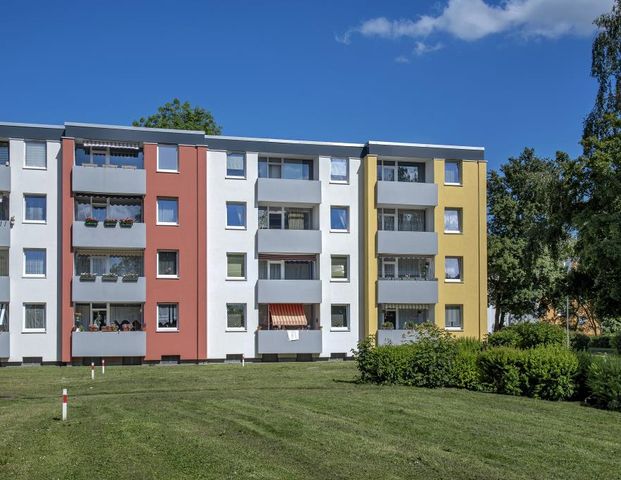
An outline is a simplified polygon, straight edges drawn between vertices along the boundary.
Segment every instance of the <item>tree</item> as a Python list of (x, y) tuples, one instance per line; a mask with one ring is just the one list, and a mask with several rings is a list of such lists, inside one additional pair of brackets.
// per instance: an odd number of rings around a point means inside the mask
[(532, 315), (540, 316), (556, 301), (554, 297), (565, 274), (563, 263), (568, 236), (567, 230), (561, 219), (560, 211), (562, 204), (561, 192), (562, 174), (561, 163), (567, 161), (566, 155), (558, 153), (555, 161), (538, 158), (533, 149), (525, 149), (519, 158), (512, 158), (497, 171), (489, 172), (488, 181), (488, 284), (490, 304), (496, 308), (494, 331), (504, 327), (505, 318), (508, 313), (518, 316)]
[(201, 107), (192, 107), (189, 102), (181, 102), (177, 97), (171, 102), (166, 103), (159, 107), (157, 113), (146, 117), (142, 117), (131, 125), (152, 128), (164, 128), (203, 131), (209, 135), (221, 135), (221, 127), (217, 125), (211, 113)]

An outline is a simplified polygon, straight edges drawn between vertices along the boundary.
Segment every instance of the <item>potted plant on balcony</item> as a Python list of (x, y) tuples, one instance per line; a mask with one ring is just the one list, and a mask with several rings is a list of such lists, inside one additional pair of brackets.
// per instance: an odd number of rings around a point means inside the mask
[(138, 274), (132, 273), (128, 274), (123, 275), (122, 280), (124, 282), (137, 282), (138, 280)]
[(120, 227), (125, 228), (130, 228), (133, 226), (134, 220), (133, 218), (124, 218), (119, 221)]
[(118, 278), (118, 275), (113, 273), (110, 273), (102, 275), (102, 281), (107, 282), (116, 282)]
[(385, 322), (382, 324), (382, 328), (385, 330), (394, 330), (394, 324), (391, 322)]
[(115, 227), (117, 223), (117, 221), (116, 219), (106, 218), (104, 221), (104, 227)]
[(79, 277), (80, 279), (80, 281), (87, 281), (94, 282), (96, 279), (96, 275), (91, 273), (81, 273)]
[(94, 324), (90, 324), (88, 328), (89, 332), (95, 332), (99, 331), (99, 330), (98, 326)]
[(95, 227), (98, 225), (98, 221), (96, 218), (92, 217), (87, 217), (84, 222), (86, 227)]

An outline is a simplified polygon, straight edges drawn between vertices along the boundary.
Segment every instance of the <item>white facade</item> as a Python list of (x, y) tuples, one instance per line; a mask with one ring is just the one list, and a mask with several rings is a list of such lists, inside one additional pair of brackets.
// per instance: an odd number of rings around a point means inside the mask
[[(14, 217), (9, 250), (10, 299), (9, 310), (10, 352), (9, 362), (22, 362), (25, 357), (41, 358), (42, 362), (56, 362), (60, 359), (57, 315), (58, 309), (58, 230), (60, 223), (58, 215), (58, 173), (61, 162), (61, 145), (59, 141), (46, 141), (46, 168), (30, 168), (25, 165), (26, 142), (22, 139), (10, 139), (11, 188), (10, 197), (10, 216)], [(25, 194), (46, 195), (46, 222), (31, 222), (25, 219)], [(45, 249), (46, 267), (45, 275), (34, 277), (25, 275), (24, 249)], [(25, 304), (34, 304), (45, 305), (45, 328), (34, 331), (25, 329)]]
[[(257, 299), (257, 283), (259, 276), (259, 263), (257, 251), (258, 207), (256, 192), (259, 152), (246, 152), (246, 178), (226, 178), (227, 151), (209, 150), (207, 162), (207, 351), (209, 359), (225, 359), (227, 355), (243, 355), (247, 358), (257, 358), (256, 332), (259, 324), (259, 313)], [(350, 354), (359, 337), (359, 222), (359, 177), (361, 161), (359, 157), (348, 158), (349, 181), (345, 183), (330, 183), (330, 156), (307, 156), (314, 161), (314, 179), (321, 181), (321, 203), (313, 209), (313, 222), (321, 231), (322, 252), (318, 257), (318, 276), (322, 285), (322, 302), (318, 305), (322, 342), (321, 357), (329, 357), (333, 354)], [(242, 202), (246, 204), (246, 229), (226, 229), (226, 202)], [(226, 280), (227, 253), (244, 253), (246, 257), (246, 280)], [(227, 303), (242, 303), (246, 305), (246, 328), (242, 331), (227, 331)], [(330, 206), (349, 206), (349, 232), (330, 232)], [(331, 255), (347, 255), (349, 259), (349, 279), (345, 281), (331, 281)], [(331, 330), (331, 308), (332, 304), (347, 305), (349, 310), (349, 328), (345, 330)]]

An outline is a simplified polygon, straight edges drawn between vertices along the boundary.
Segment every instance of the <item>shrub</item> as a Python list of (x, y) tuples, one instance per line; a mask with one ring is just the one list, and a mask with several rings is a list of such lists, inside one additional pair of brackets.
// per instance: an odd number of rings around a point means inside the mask
[(482, 342), (476, 338), (472, 337), (460, 337), (456, 339), (456, 344), (459, 351), (468, 351), (477, 353), (483, 350), (483, 342)]
[(457, 352), (456, 343), (450, 336), (430, 337), (426, 337), (422, 336), (418, 342), (411, 344), (412, 348), (410, 352), (411, 356), (408, 360), (409, 364), (405, 373), (404, 384), (432, 388), (450, 386), (453, 382), (453, 371), (452, 366)]
[(588, 350), (590, 342), (590, 337), (583, 333), (579, 332), (575, 332), (570, 339), (570, 343), (573, 350), (578, 351), (584, 351)]
[(578, 351), (576, 355), (578, 360), (578, 368), (575, 377), (575, 386), (574, 399), (579, 400), (585, 400), (589, 395), (589, 389), (587, 385), (588, 372), (594, 355), (586, 351)]
[(617, 332), (613, 337), (612, 339), (612, 343), (617, 352), (617, 353), (621, 354), (621, 332)]
[(514, 328), (510, 327), (506, 327), (501, 330), (488, 335), (487, 340), (488, 344), (495, 347), (501, 347), (501, 346), (517, 348), (520, 342), (520, 336)]
[(505, 346), (525, 349), (539, 346), (558, 345), (564, 345), (566, 341), (565, 332), (561, 327), (544, 322), (537, 322), (535, 323), (523, 323), (506, 327), (498, 332), (493, 333), (488, 336), (488, 343), (492, 346)]
[(478, 359), (478, 364), (480, 371), (481, 379), (481, 383), (493, 391), (497, 393), (513, 395), (520, 395), (522, 391), (521, 386), (523, 382), (521, 376), (521, 372), (524, 362), (525, 352), (512, 347), (500, 346), (502, 347), (494, 347), (482, 352)]
[(612, 347), (611, 342), (611, 337), (608, 335), (603, 335), (599, 336), (594, 336), (590, 337), (590, 343), (589, 347), (591, 348), (604, 349), (608, 349)]
[(452, 386), (459, 388), (465, 388), (471, 390), (480, 391), (484, 389), (481, 379), (481, 374), (478, 362), (480, 351), (475, 351), (469, 348), (459, 348), (459, 345), (452, 365)]
[(587, 374), (587, 384), (590, 394), (587, 400), (589, 404), (602, 408), (612, 410), (621, 411), (621, 357), (608, 355), (606, 356), (594, 357)]

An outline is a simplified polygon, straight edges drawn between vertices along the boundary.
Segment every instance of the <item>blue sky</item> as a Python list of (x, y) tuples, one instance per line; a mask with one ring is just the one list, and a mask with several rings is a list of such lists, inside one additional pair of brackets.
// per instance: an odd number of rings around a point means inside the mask
[(227, 135), (258, 136), (356, 142), (377, 140), (485, 146), (492, 169), (529, 145), (545, 156), (560, 150), (578, 155), (582, 121), (593, 104), (596, 84), (590, 77), (591, 19), (610, 8), (612, 0), (468, 0), (356, 2), (352, 1), (172, 1), (39, 2), (4, 0), (0, 22), (0, 121), (45, 123), (79, 122), (127, 124), (176, 96), (211, 110)]

